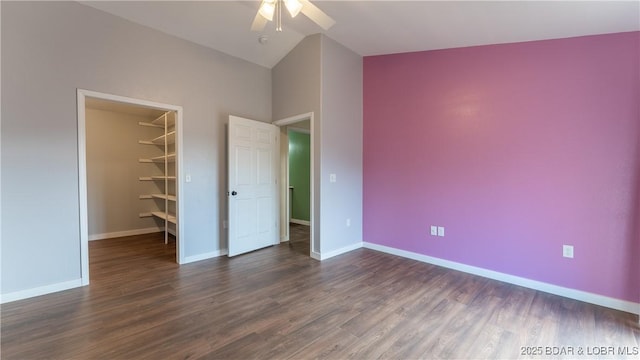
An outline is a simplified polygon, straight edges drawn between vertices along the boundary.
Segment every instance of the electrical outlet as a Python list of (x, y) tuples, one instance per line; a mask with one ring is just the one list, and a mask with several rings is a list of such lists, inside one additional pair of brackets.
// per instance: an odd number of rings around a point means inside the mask
[(563, 245), (563, 257), (568, 258), (574, 258), (574, 247), (571, 245)]
[(351, 220), (352, 219), (348, 218), (346, 220), (346, 226), (349, 227), (351, 226)]
[(437, 235), (441, 237), (444, 237), (445, 235), (445, 229), (446, 228), (438, 226), (440, 227), (437, 227)]
[(435, 236), (439, 235), (438, 234), (437, 226), (430, 226), (430, 235)]
[(185, 180), (187, 183), (191, 182), (191, 176), (190, 174), (186, 174), (185, 179)]
[(336, 174), (330, 174), (329, 179), (331, 183), (335, 183), (337, 180)]

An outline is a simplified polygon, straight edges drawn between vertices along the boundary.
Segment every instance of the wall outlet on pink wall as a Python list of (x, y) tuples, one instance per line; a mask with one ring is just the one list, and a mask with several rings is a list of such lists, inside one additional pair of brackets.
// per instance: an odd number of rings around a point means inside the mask
[(574, 256), (574, 247), (571, 245), (563, 245), (563, 257), (568, 258), (573, 258)]
[[(563, 287), (637, 303), (640, 298), (640, 258), (636, 252), (624, 250), (639, 244), (637, 195), (640, 189), (639, 163), (640, 111), (640, 31), (622, 33), (364, 57), (363, 82), (363, 237), (366, 242)], [(448, 241), (438, 241), (437, 222), (455, 228)], [(558, 244), (579, 247), (579, 257), (569, 263), (573, 253), (559, 253)], [(435, 226), (426, 240), (421, 226), (425, 218)]]

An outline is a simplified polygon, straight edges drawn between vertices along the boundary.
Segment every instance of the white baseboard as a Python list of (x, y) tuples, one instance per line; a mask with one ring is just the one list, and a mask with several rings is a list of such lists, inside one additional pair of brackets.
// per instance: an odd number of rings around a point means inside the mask
[(327, 252), (321, 252), (319, 255), (319, 260), (324, 260), (343, 254), (363, 247), (363, 242), (358, 242), (351, 245), (346, 246), (338, 249)]
[(295, 219), (292, 218), (289, 220), (291, 224), (292, 223), (301, 225), (310, 226), (310, 221)]
[(290, 240), (289, 235), (284, 235), (280, 237), (280, 242), (288, 242)]
[(190, 263), (198, 261), (204, 260), (221, 256), (229, 254), (227, 249), (222, 249), (215, 251), (201, 254), (190, 256), (184, 258), (184, 262), (182, 264)]
[(69, 281), (43, 286), (4, 294), (2, 294), (0, 298), (0, 303), (6, 303), (38, 296), (52, 293), (70, 289), (82, 286), (82, 279), (77, 279)]
[(321, 254), (317, 252), (311, 251), (310, 257), (316, 260), (320, 261), (322, 260), (321, 258)]
[[(150, 227), (152, 228), (147, 228), (130, 230), (114, 232), (97, 234), (89, 235), (89, 241), (100, 240), (111, 238), (139, 235), (152, 233), (164, 231), (164, 228), (154, 227)], [(169, 231), (172, 232), (172, 230)]]
[(573, 289), (507, 274), (446, 260), (408, 251), (371, 243), (365, 242), (362, 244), (366, 248), (423, 262), (455, 270), (520, 286), (556, 295), (589, 303), (640, 315), (640, 303), (636, 303)]

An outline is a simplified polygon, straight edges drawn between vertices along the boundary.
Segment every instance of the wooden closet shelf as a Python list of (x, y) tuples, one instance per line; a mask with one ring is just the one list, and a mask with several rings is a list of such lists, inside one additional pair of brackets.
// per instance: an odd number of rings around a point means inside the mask
[(159, 199), (164, 199), (175, 202), (177, 199), (178, 198), (174, 195), (162, 194), (151, 194), (151, 197)]
[(175, 224), (177, 223), (177, 219), (175, 215), (165, 213), (163, 212), (157, 211), (150, 213), (154, 216), (172, 223)]
[(173, 202), (177, 201), (177, 197), (175, 195), (155, 194), (142, 194), (144, 195), (139, 195), (139, 199), (165, 199)]
[[(161, 115), (161, 116), (151, 122), (153, 124), (157, 126), (161, 126), (164, 127), (165, 115)], [(174, 126), (175, 124), (175, 116), (170, 116), (172, 117), (167, 116), (167, 127)]]
[[(142, 181), (154, 181), (159, 189), (154, 190), (148, 189), (144, 191), (150, 191), (139, 195), (139, 199), (159, 199), (163, 201), (153, 201), (153, 204), (147, 202), (147, 205), (156, 208), (152, 211), (140, 214), (141, 217), (152, 217), (161, 219), (165, 221), (164, 238), (166, 245), (169, 241), (168, 235), (171, 231), (167, 223), (171, 223), (177, 225), (177, 220), (176, 215), (170, 213), (170, 209), (175, 208), (177, 204), (176, 187), (177, 178), (175, 174), (175, 170), (176, 154), (173, 146), (176, 142), (175, 112), (170, 111), (163, 114), (154, 120), (138, 124), (145, 126), (149, 126), (162, 129), (162, 132), (155, 131), (151, 133), (147, 133), (147, 139), (143, 140), (138, 139), (138, 144), (157, 146), (163, 155), (159, 156), (138, 159), (140, 163), (156, 163), (155, 167), (146, 168), (154, 174), (138, 178)], [(149, 193), (152, 191), (162, 191), (162, 193)], [(164, 181), (164, 185), (160, 184)]]
[(141, 163), (162, 163), (166, 160), (168, 162), (175, 162), (176, 157), (175, 153), (174, 153), (163, 156), (159, 156), (151, 158), (140, 158), (139, 161)]
[(142, 122), (138, 122), (138, 125), (142, 126), (151, 127), (160, 128), (164, 128), (164, 125), (160, 125), (152, 123)]
[(139, 181), (157, 181), (164, 180), (175, 181), (177, 177), (173, 176), (150, 176), (148, 177), (139, 177)]
[(139, 144), (147, 145), (151, 145), (164, 146), (165, 144), (165, 137), (167, 145), (175, 144), (175, 131), (172, 131), (167, 133), (167, 135), (162, 135), (151, 140), (138, 140)]
[(151, 178), (154, 180), (169, 180), (173, 181), (177, 179), (176, 178), (175, 176), (152, 176)]

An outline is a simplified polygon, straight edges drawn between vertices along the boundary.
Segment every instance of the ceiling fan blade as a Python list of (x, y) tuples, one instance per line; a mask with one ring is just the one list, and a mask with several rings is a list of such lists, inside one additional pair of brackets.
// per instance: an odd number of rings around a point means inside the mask
[(251, 29), (253, 31), (259, 32), (264, 30), (265, 27), (268, 21), (267, 19), (266, 19), (258, 13), (257, 13), (252, 24)]
[(334, 20), (308, 0), (300, 0), (303, 6), (302, 7), (301, 12), (325, 30), (327, 30), (335, 24), (335, 20)]

